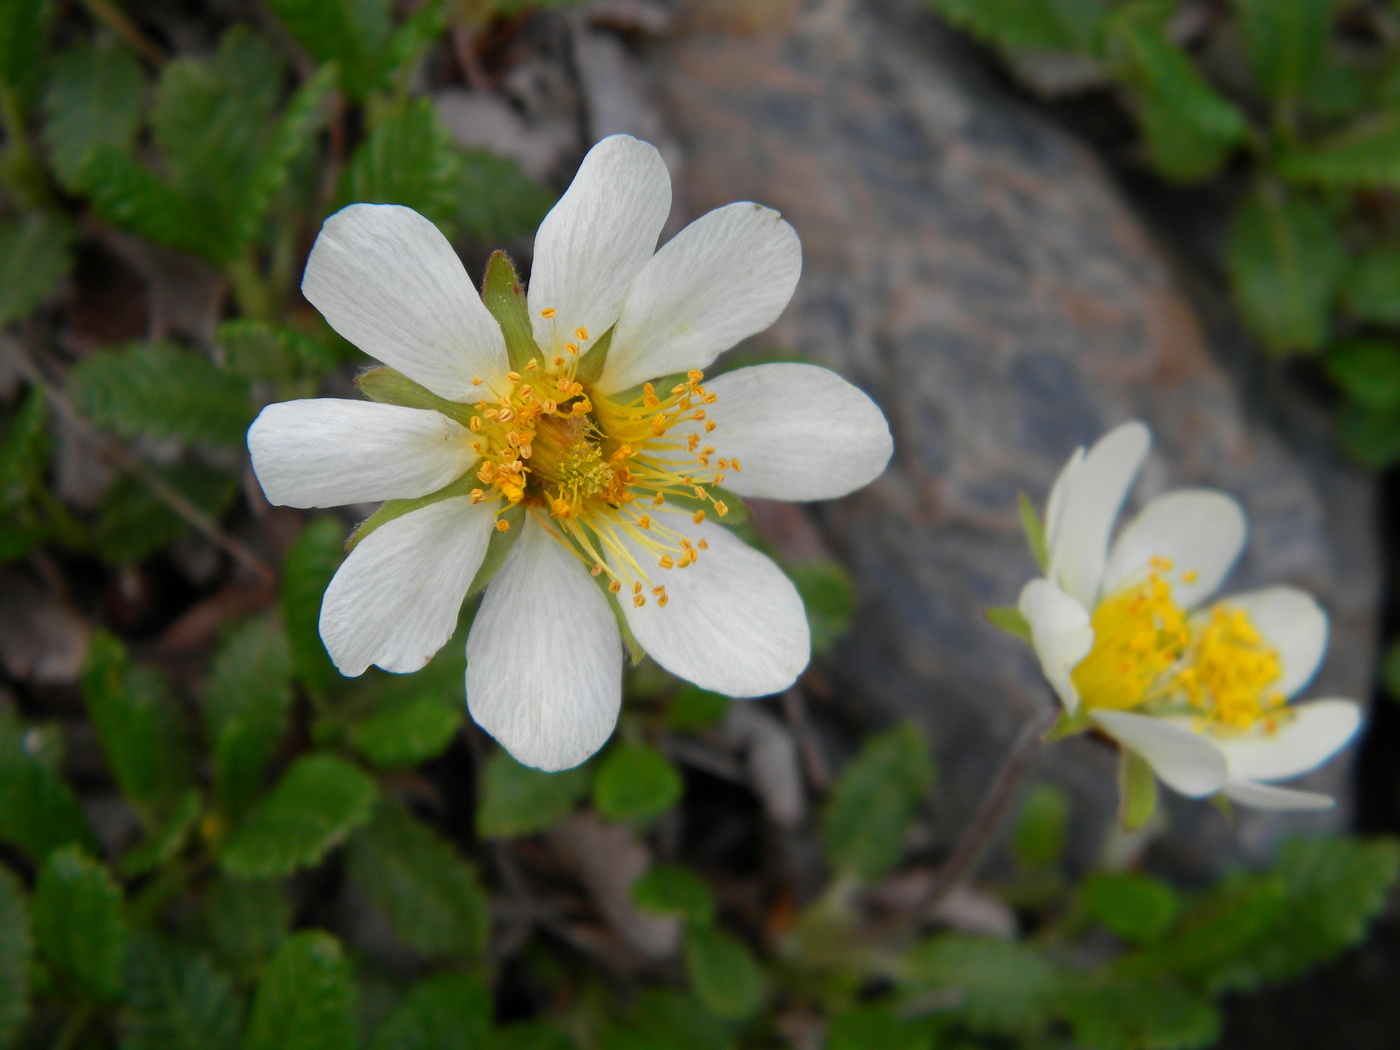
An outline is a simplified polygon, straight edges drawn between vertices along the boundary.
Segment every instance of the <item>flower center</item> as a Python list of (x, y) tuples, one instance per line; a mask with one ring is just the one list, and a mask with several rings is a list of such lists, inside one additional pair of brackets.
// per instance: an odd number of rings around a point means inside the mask
[[(1208, 614), (1193, 621), (1172, 597), (1171, 561), (1154, 557), (1147, 578), (1102, 600), (1093, 613), (1094, 644), (1089, 654), (1071, 673), (1084, 707), (1191, 714), (1213, 732), (1239, 732), (1262, 722), (1272, 731), (1286, 700), (1271, 686), (1279, 679), (1282, 667), (1277, 652), (1269, 646), (1244, 610), (1226, 605), (1215, 605)], [(1189, 583), (1195, 574), (1187, 570), (1180, 578)]]
[[(740, 463), (719, 457), (699, 436), (716, 428), (705, 412), (717, 397), (702, 386), (703, 373), (692, 370), (660, 394), (650, 382), (634, 395), (615, 400), (576, 378), (588, 332), (578, 328), (572, 341), (508, 374), (500, 389), (475, 380), (488, 396), (476, 404), (468, 425), (474, 433), (472, 448), (482, 456), (476, 475), (482, 486), (471, 493), (474, 502), (501, 500), (509, 506), (521, 504), (589, 566), (595, 577), (606, 573), (610, 591), (629, 590), (634, 605), (645, 605), (649, 596), (666, 606), (665, 585), (651, 586), (653, 571), (689, 567), (709, 544), (685, 536), (685, 524), (699, 525), (711, 510), (722, 518), (730, 508), (710, 490), (722, 483), (726, 470), (742, 470)], [(674, 432), (684, 426), (684, 439)]]

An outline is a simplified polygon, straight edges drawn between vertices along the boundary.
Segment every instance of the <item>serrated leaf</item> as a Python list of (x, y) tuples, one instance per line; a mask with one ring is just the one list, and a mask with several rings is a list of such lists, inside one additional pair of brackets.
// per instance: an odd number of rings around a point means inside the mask
[(957, 994), (958, 1009), (974, 1031), (996, 1035), (1034, 1032), (1043, 1026), (1058, 990), (1058, 975), (1054, 966), (1035, 949), (1017, 942), (963, 934), (941, 934), (916, 944), (904, 955), (902, 984), (915, 991), (949, 991)]
[(87, 166), (96, 152), (105, 148), (128, 154), (133, 149), (141, 123), (145, 79), (139, 61), (124, 46), (108, 40), (83, 42), (56, 57), (46, 91), (44, 137), (58, 180), (70, 191), (84, 191), (89, 185)]
[(763, 977), (751, 953), (745, 945), (726, 931), (715, 927), (693, 926), (686, 930), (683, 947), (683, 956), (686, 972), (696, 996), (707, 1007), (720, 1017), (737, 1020), (745, 1019), (755, 1013), (761, 1004), (763, 995)]
[(100, 145), (92, 151), (84, 165), (84, 182), (95, 211), (106, 221), (154, 242), (194, 254), (214, 263), (223, 263), (227, 252), (222, 223), (208, 221), (206, 208), (176, 187), (167, 184), (122, 149)]
[(1235, 215), (1227, 251), (1227, 264), (1237, 302), (1250, 329), (1276, 352), (1308, 351), (1318, 348), (1327, 337), (1330, 312), (1346, 263), (1346, 253), (1327, 211), (1315, 201), (1298, 197), (1278, 199), (1268, 195), (1258, 195), (1245, 201)]
[(311, 521), (290, 548), (284, 561), (279, 600), (296, 674), (304, 686), (316, 692), (323, 692), (342, 679), (326, 651), (319, 633), (319, 612), (325, 590), (344, 556), (344, 529), (333, 517), (318, 517)]
[(391, 37), (391, 0), (269, 0), (267, 5), (304, 47), (321, 63), (334, 62), (339, 69), (342, 88), (356, 101), (363, 101), (369, 92), (381, 86), (390, 59), (389, 48)]
[(1177, 896), (1169, 886), (1158, 880), (1135, 872), (1105, 873), (1093, 873), (1082, 885), (1079, 891), (1079, 905), (1086, 918), (1099, 922), (1130, 943), (1141, 944), (1149, 943), (1164, 935), (1175, 920), (1179, 904)]
[(1069, 799), (1063, 790), (1051, 784), (1043, 783), (1036, 785), (1028, 792), (1013, 826), (1011, 848), (1016, 864), (1022, 869), (1030, 871), (1045, 869), (1058, 863), (1063, 853), (1066, 837), (1069, 809)]
[(1372, 409), (1384, 410), (1400, 408), (1400, 345), (1380, 339), (1350, 339), (1328, 346), (1324, 362), (1328, 375), (1352, 401)]
[(33, 951), (33, 942), (29, 906), (22, 884), (8, 868), (0, 866), (0, 1047), (9, 1048), (30, 1014), (30, 979)]
[(86, 417), (125, 436), (173, 437), (185, 442), (232, 446), (242, 445), (254, 414), (246, 382), (222, 371), (198, 353), (170, 343), (132, 343), (120, 349), (96, 352), (73, 368), (67, 382), (68, 396)]
[(221, 809), (229, 819), (238, 820), (259, 791), (266, 767), (288, 729), (293, 699), (292, 687), (293, 671), (291, 649), (285, 632), (275, 620), (264, 618), (241, 624), (224, 638), (212, 662), (204, 703), (206, 729), (214, 755), (214, 786)]
[(234, 832), (220, 853), (220, 864), (227, 873), (240, 877), (281, 876), (314, 864), (369, 818), (379, 792), (373, 780), (347, 762), (329, 755), (309, 755), (298, 760), (270, 793), (251, 810), (245, 822)]
[(305, 377), (315, 377), (333, 369), (338, 364), (334, 352), (321, 341), (297, 328), (251, 319), (237, 319), (224, 322), (215, 330), (214, 342), (222, 349), (224, 370), (243, 379), (284, 383)]
[[(857, 611), (857, 599), (854, 583), (844, 565), (832, 558), (820, 557), (784, 565), (784, 570), (797, 588), (805, 608), (811, 635), (812, 653), (826, 654), (851, 627)], [(729, 515), (724, 522), (730, 525)]]
[(703, 926), (711, 925), (715, 919), (716, 906), (713, 896), (705, 882), (692, 870), (677, 864), (657, 864), (638, 878), (631, 890), (632, 899), (640, 908), (655, 914), (681, 917), (688, 924)]
[(557, 199), (557, 195), (547, 187), (526, 175), (514, 160), (482, 151), (458, 153), (455, 220), (461, 230), (484, 244), (498, 244), (533, 233)]
[(473, 866), (462, 859), (446, 839), (394, 802), (382, 798), (372, 821), (351, 838), (346, 851), (350, 877), (364, 888), (387, 919), (398, 938), (419, 953), (430, 956), (475, 957), (483, 951), (489, 930), (488, 902)]
[(911, 1020), (899, 1016), (889, 1005), (870, 1005), (846, 1010), (832, 1017), (825, 1050), (933, 1050), (933, 1033), (928, 1023)]
[[(120, 563), (136, 561), (184, 534), (190, 527), (189, 523), (176, 513), (141, 481), (128, 475), (120, 478), (104, 496), (98, 510), (98, 518), (94, 532), (98, 553), (108, 562)], [(213, 519), (221, 515), (237, 494), (237, 478), (229, 472), (208, 469), (192, 463), (178, 463), (170, 467), (150, 468), (153, 473), (195, 507)]]
[(0, 508), (14, 508), (23, 503), (42, 483), (42, 477), (47, 468), (52, 442), (47, 426), (48, 414), (47, 403), (40, 389), (30, 388), (0, 443)]
[(441, 125), (429, 99), (417, 99), (405, 107), (402, 112), (382, 121), (356, 150), (342, 177), (338, 198), (342, 206), (354, 202), (407, 205), (449, 232), (456, 213), (459, 162), (448, 132)]
[(1311, 81), (1323, 60), (1329, 38), (1333, 4), (1331, 0), (1234, 0), (1237, 22), (1248, 62), (1255, 81), (1267, 96), (1277, 99), (1297, 97)]
[(1385, 325), (1400, 325), (1400, 247), (1384, 245), (1362, 254), (1353, 264), (1342, 285), (1343, 301), (1347, 310), (1361, 321)]
[(356, 1050), (358, 1045), (355, 989), (349, 964), (335, 938), (317, 930), (297, 933), (282, 944), (259, 983), (242, 1050)]
[(149, 831), (157, 831), (165, 819), (183, 803), (193, 783), (193, 758), (184, 719), (167, 681), (152, 668), (131, 663), (121, 642), (107, 632), (99, 632), (91, 642), (81, 680), (84, 700), (116, 782)]
[(37, 88), (43, 73), (50, 5), (48, 0), (9, 0), (0, 7), (0, 79), (5, 89), (12, 93), (22, 109)]
[(867, 739), (837, 780), (824, 812), (822, 833), (828, 859), (834, 868), (871, 879), (886, 873), (902, 858), (904, 837), (934, 776), (923, 734), (911, 723), (907, 723)]
[(496, 751), (488, 758), (481, 780), (481, 798), (477, 814), (477, 831), (484, 839), (514, 837), (548, 829), (571, 815), (588, 789), (589, 773), (583, 766), (555, 773), (547, 773), (520, 764), (503, 751)]
[(91, 849), (95, 843), (82, 808), (68, 783), (38, 758), (28, 745), (36, 739), (9, 711), (0, 712), (0, 840), (21, 848), (34, 862), (42, 862), (52, 851), (71, 844)]
[(210, 948), (221, 962), (240, 975), (253, 971), (272, 955), (289, 933), (293, 916), (291, 907), (281, 887), (271, 880), (246, 880), (220, 876), (211, 882), (206, 891), (203, 909), (205, 932)]
[(1104, 8), (1101, 3), (1087, 2), (1070, 3), (1063, 0), (931, 0), (932, 8), (953, 24), (980, 38), (1003, 47), (1054, 50), (1072, 50), (1091, 33), (1096, 22), (1102, 19)]
[(673, 763), (658, 751), (644, 744), (619, 744), (608, 750), (593, 781), (593, 804), (598, 813), (606, 820), (617, 822), (646, 822), (659, 817), (679, 801), (684, 785), (680, 774)]
[(449, 699), (437, 694), (426, 694), (406, 703), (386, 706), (349, 728), (350, 744), (373, 765), (386, 768), (418, 765), (441, 754), (449, 745), (463, 722), (463, 707), (459, 698)]
[(502, 331), (510, 364), (513, 369), (523, 371), (532, 359), (538, 361), (542, 355), (534, 339), (524, 291), (520, 283), (512, 261), (504, 252), (499, 250), (490, 255), (482, 283), (482, 300)]
[(235, 1050), (243, 1033), (244, 1007), (229, 977), (218, 970), (205, 955), (146, 933), (133, 939), (126, 966), (126, 992), (122, 1022), (121, 1050)]
[(1293, 181), (1326, 188), (1393, 188), (1400, 185), (1400, 117), (1392, 113), (1367, 117), (1361, 122), (1324, 143), (1283, 156), (1278, 163), (1279, 174)]
[(71, 269), (72, 259), (68, 249), (72, 234), (66, 223), (46, 213), (34, 212), (24, 217), (0, 223), (0, 325), (6, 324), (27, 314), (53, 294)]
[(490, 995), (480, 980), (467, 974), (448, 972), (423, 980), (412, 989), (375, 1035), (370, 1045), (371, 1050), (482, 1050), (496, 1046), (490, 1035), (492, 1008)]
[(109, 1002), (121, 995), (129, 929), (123, 909), (122, 893), (105, 868), (73, 845), (53, 852), (39, 871), (32, 907), (34, 934), (38, 952), (54, 981), (66, 994), (96, 1002)]
[(1133, 982), (1112, 984), (1095, 988), (1073, 990), (1061, 1000), (1058, 1009), (1069, 1020), (1079, 1046), (1087, 1050), (1192, 1050), (1213, 1045), (1220, 1033), (1220, 1016), (1209, 1001), (1179, 986), (1168, 983)]

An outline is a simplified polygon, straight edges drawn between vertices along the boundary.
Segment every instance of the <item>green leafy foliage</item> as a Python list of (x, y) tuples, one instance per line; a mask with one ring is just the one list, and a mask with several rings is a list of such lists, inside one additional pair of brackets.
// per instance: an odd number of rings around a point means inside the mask
[[(99, 507), (95, 532), (96, 548), (104, 560), (115, 563), (134, 562), (185, 534), (190, 523), (153, 491), (147, 479), (124, 475), (105, 494)], [(233, 474), (187, 462), (180, 462), (168, 467), (147, 468), (156, 482), (168, 488), (175, 496), (212, 520), (217, 518), (236, 496), (237, 480)]]
[(683, 947), (683, 956), (686, 972), (696, 996), (707, 1008), (720, 1017), (741, 1020), (754, 1014), (761, 1004), (764, 991), (762, 974), (748, 948), (730, 933), (717, 927), (691, 926), (686, 931)]
[(436, 111), (428, 99), (420, 99), (410, 104), (400, 113), (380, 123), (357, 149), (344, 173), (339, 196), (342, 205), (354, 202), (398, 204), (409, 206), (442, 227), (450, 228), (457, 208), (458, 180), (458, 159), (446, 130), (438, 121)]
[(418, 765), (439, 755), (448, 747), (462, 725), (463, 709), (460, 699), (433, 692), (427, 692), (404, 703), (387, 705), (351, 727), (348, 735), (352, 746), (373, 765), (386, 768)]
[(479, 980), (465, 974), (448, 972), (427, 979), (416, 985), (378, 1031), (370, 1045), (372, 1050), (477, 1050), (498, 1045), (491, 1040), (490, 1025), (492, 1006), (487, 990)]
[(827, 803), (822, 830), (827, 856), (834, 868), (867, 878), (876, 878), (892, 869), (902, 857), (904, 837), (934, 776), (924, 737), (914, 725), (908, 723), (868, 738), (840, 776)]
[(831, 558), (816, 558), (785, 566), (785, 571), (796, 586), (803, 601), (811, 631), (812, 649), (815, 654), (825, 654), (850, 628), (857, 610), (857, 595), (849, 573), (841, 563)]
[(1313, 79), (1324, 59), (1333, 7), (1331, 0), (1235, 0), (1234, 5), (1247, 59), (1255, 80), (1264, 92), (1274, 98), (1290, 98), (1299, 96)]
[(193, 779), (193, 759), (184, 718), (167, 682), (152, 668), (131, 663), (119, 639), (101, 632), (92, 641), (82, 676), (82, 688), (86, 705), (118, 785), (148, 828), (154, 829), (185, 800)]
[(85, 416), (126, 436), (173, 437), (189, 443), (241, 446), (254, 414), (246, 383), (225, 373), (196, 352), (168, 343), (134, 343), (117, 350), (99, 351), (76, 366), (69, 375), (67, 390), (69, 397)]
[[(1400, 325), (1400, 245), (1382, 245), (1356, 258), (1342, 285), (1343, 301), (1347, 311), (1359, 320), (1380, 325)], [(1329, 353), (1335, 354), (1335, 348)]]
[(477, 831), (484, 838), (503, 838), (529, 834), (549, 828), (571, 814), (588, 789), (589, 773), (581, 767), (556, 773), (546, 773), (520, 764), (503, 751), (496, 751), (488, 760), (481, 778), (482, 797), (477, 814)]
[(6, 324), (25, 315), (53, 294), (71, 269), (72, 261), (69, 251), (71, 232), (66, 223), (48, 214), (36, 212), (24, 217), (0, 223), (0, 324)]
[(310, 522), (289, 550), (284, 560), (280, 596), (280, 605), (297, 677), (306, 688), (322, 693), (341, 678), (332, 662), (319, 635), (319, 612), (324, 592), (344, 556), (344, 530), (338, 521), (330, 517), (317, 517)]
[(679, 771), (672, 762), (655, 749), (643, 744), (620, 744), (609, 750), (602, 763), (593, 782), (593, 801), (595, 809), (605, 819), (618, 822), (645, 822), (658, 817), (679, 802), (683, 789), (683, 782)]
[(701, 689), (686, 683), (680, 687), (671, 699), (665, 711), (665, 723), (669, 728), (692, 732), (710, 729), (723, 720), (732, 702), (731, 698)]
[(333, 368), (336, 363), (336, 356), (324, 343), (299, 329), (253, 319), (239, 319), (222, 322), (215, 333), (215, 341), (223, 351), (223, 366), (231, 374), (246, 380), (288, 383), (299, 379), (315, 377)]
[(1390, 116), (1368, 119), (1331, 140), (1310, 148), (1296, 151), (1282, 158), (1279, 165), (1281, 174), (1294, 181), (1329, 188), (1393, 188), (1400, 184), (1400, 120)]
[(463, 860), (445, 838), (396, 803), (384, 797), (376, 808), (373, 820), (350, 839), (346, 853), (350, 874), (367, 892), (387, 918), (398, 938), (420, 953), (430, 956), (474, 957), (484, 949), (489, 926), (487, 899), (472, 865)]
[(494, 244), (533, 233), (555, 202), (557, 196), (542, 184), (528, 177), (513, 160), (482, 151), (467, 151), (459, 155), (455, 220), (459, 229), (486, 244)]
[(1324, 362), (1328, 375), (1354, 403), (1376, 410), (1400, 409), (1400, 344), (1374, 338), (1359, 338), (1338, 342), (1330, 347)]
[(355, 989), (349, 965), (337, 940), (320, 931), (303, 931), (287, 939), (272, 958), (258, 986), (242, 1050), (355, 1050), (358, 1045)]
[(1062, 790), (1050, 784), (1038, 784), (1028, 792), (1014, 825), (1011, 844), (1013, 856), (1018, 866), (1026, 870), (1045, 869), (1057, 864), (1064, 850), (1069, 812), (1069, 799)]
[(1185, 989), (1170, 983), (1119, 982), (1070, 993), (1059, 1007), (1069, 1020), (1078, 1044), (1086, 1050), (1192, 1050), (1213, 1045), (1219, 1036), (1220, 1018), (1210, 1002)]
[(918, 991), (950, 990), (957, 994), (959, 1011), (973, 1030), (990, 1034), (1013, 1034), (1043, 1027), (1059, 986), (1056, 968), (1040, 953), (1026, 944), (964, 934), (942, 934), (917, 943), (904, 955), (902, 982), (906, 989)]
[(190, 789), (146, 839), (122, 855), (118, 867), (119, 873), (125, 877), (142, 875), (172, 860), (182, 850), (201, 815), (203, 799), (198, 789)]
[(126, 992), (122, 1039), (123, 1050), (237, 1050), (244, 1025), (244, 1006), (229, 977), (218, 970), (206, 956), (149, 934), (133, 937), (126, 968)]
[(928, 1024), (908, 1020), (898, 1016), (888, 1005), (857, 1007), (836, 1015), (832, 1020), (828, 1034), (827, 1050), (869, 1050), (874, 1047), (883, 1050), (932, 1050), (934, 1035)]
[(30, 745), (43, 730), (23, 726), (8, 708), (0, 710), (0, 840), (18, 847), (35, 862), (41, 862), (53, 851), (69, 844), (92, 849), (95, 844), (82, 808), (67, 782), (36, 755)]
[(391, 0), (269, 0), (268, 6), (306, 49), (321, 62), (334, 62), (339, 69), (341, 87), (356, 100), (363, 100), (369, 92), (381, 86), (387, 70), (392, 29)]
[(0, 10), (0, 80), (6, 93), (11, 94), (21, 107), (26, 105), (38, 87), (43, 72), (50, 7), (48, 0), (9, 0)]
[(1097, 873), (1087, 878), (1079, 890), (1079, 905), (1086, 917), (1101, 923), (1126, 940), (1133, 943), (1150, 943), (1164, 934), (1173, 923), (1179, 909), (1179, 901), (1174, 891), (1162, 881), (1137, 873)]
[(220, 863), (228, 874), (243, 877), (280, 876), (315, 863), (370, 817), (378, 792), (373, 781), (349, 763), (329, 755), (302, 756), (280, 781), (250, 812), (245, 822), (233, 833), (221, 852)]
[(55, 983), (69, 996), (95, 1002), (108, 1002), (117, 998), (122, 991), (129, 930), (120, 889), (105, 868), (74, 845), (53, 852), (39, 871), (32, 904), (34, 935), (38, 953)]
[(930, 0), (934, 9), (949, 21), (987, 41), (1006, 47), (1056, 50), (1071, 49), (1090, 36), (1105, 12), (1105, 5), (1097, 0)]
[(9, 1047), (30, 1013), (30, 976), (33, 952), (33, 941), (28, 902), (21, 882), (8, 868), (0, 867), (0, 1047)]
[(81, 43), (57, 56), (46, 90), (44, 137), (56, 175), (64, 187), (76, 193), (89, 187), (89, 164), (96, 153), (107, 148), (126, 155), (133, 149), (140, 128), (146, 85), (140, 63), (126, 48), (114, 42), (98, 40)]
[(691, 925), (706, 926), (714, 922), (716, 907), (713, 896), (705, 882), (693, 871), (680, 865), (670, 864), (658, 864), (639, 877), (632, 887), (632, 898), (642, 909), (656, 914), (678, 916)]
[(1307, 198), (1260, 195), (1247, 200), (1238, 210), (1231, 230), (1227, 261), (1236, 299), (1251, 330), (1276, 352), (1315, 351), (1328, 335), (1329, 313), (1345, 268), (1346, 254), (1326, 208)]
[(275, 882), (268, 880), (247, 880), (221, 876), (208, 885), (203, 908), (205, 938), (213, 954), (225, 966), (241, 976), (259, 968), (277, 949), (289, 932), (292, 920), (291, 908), (284, 894)]

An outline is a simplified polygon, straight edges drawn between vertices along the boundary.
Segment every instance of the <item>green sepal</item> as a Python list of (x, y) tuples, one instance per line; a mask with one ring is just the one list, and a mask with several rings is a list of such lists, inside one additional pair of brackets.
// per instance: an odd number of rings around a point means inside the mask
[(1023, 490), (1018, 495), (1020, 518), (1032, 553), (1043, 573), (1048, 572), (1049, 556), (1045, 526), (1030, 499)]
[(641, 664), (647, 654), (631, 631), (622, 610), (620, 597), (607, 590), (610, 579), (605, 572), (593, 577), (594, 581), (601, 589), (616, 621), (623, 643), (627, 651), (630, 666), (635, 667)]
[(1210, 803), (1220, 812), (1231, 828), (1235, 827), (1235, 812), (1232, 804), (1229, 798), (1222, 793), (1218, 793), (1209, 799)]
[(542, 354), (534, 339), (525, 293), (521, 286), (513, 263), (503, 251), (497, 250), (491, 256), (487, 265), (482, 287), (482, 296), (484, 303), (502, 331), (510, 364), (515, 371), (523, 371), (533, 358), (543, 365)]
[(1081, 709), (1078, 713), (1064, 711), (1043, 737), (1044, 743), (1051, 743), (1083, 732), (1091, 728), (1092, 722), (1087, 713)]
[(576, 367), (575, 378), (580, 382), (588, 384), (595, 383), (602, 373), (615, 329), (615, 325), (600, 336), (588, 350), (584, 352)]
[(503, 565), (506, 557), (522, 533), (525, 510), (523, 506), (516, 505), (497, 515), (498, 520), (506, 521), (510, 527), (505, 532), (495, 528), (489, 540), (487, 548), (481, 564), (468, 589), (469, 597), (484, 589)]
[[(704, 485), (709, 497), (703, 500), (696, 497), (692, 494), (667, 493), (665, 497), (667, 503), (686, 510), (692, 514), (697, 510), (705, 510), (707, 518), (722, 525), (733, 527), (745, 524), (751, 520), (752, 512), (745, 502), (731, 491), (719, 486)], [(715, 510), (713, 505), (716, 501), (725, 503), (727, 513), (721, 515)]]
[(985, 609), (983, 615), (990, 624), (1030, 644), (1032, 640), (1031, 626), (1026, 618), (1019, 609), (1013, 606), (1002, 606)]
[(345, 542), (345, 550), (349, 552), (373, 531), (396, 518), (443, 500), (468, 494), (479, 485), (475, 471), (468, 471), (456, 480), (436, 491), (421, 497), (385, 501), (376, 511), (358, 525)]
[(356, 385), (370, 400), (407, 407), (434, 410), (467, 426), (474, 411), (473, 405), (456, 402), (440, 397), (388, 366), (380, 366), (363, 372), (355, 378)]
[(1121, 750), (1120, 764), (1118, 774), (1120, 822), (1125, 831), (1134, 832), (1145, 826), (1155, 811), (1157, 804), (1157, 792), (1156, 781), (1151, 766), (1133, 751), (1125, 747)]

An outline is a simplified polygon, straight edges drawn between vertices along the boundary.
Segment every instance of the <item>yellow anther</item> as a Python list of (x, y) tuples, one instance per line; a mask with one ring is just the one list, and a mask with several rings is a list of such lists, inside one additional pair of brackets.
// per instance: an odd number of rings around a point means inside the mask
[(697, 548), (701, 550), (708, 550), (709, 546), (707, 540), (702, 537), (697, 543)]
[(561, 356), (555, 356), (553, 363), (555, 367), (562, 367), (564, 363), (564, 358)]
[(578, 355), (578, 346), (573, 343), (566, 343), (564, 349), (567, 354), (572, 355)]
[(742, 471), (742, 467), (740, 463), (737, 459), (730, 459), (730, 466), (736, 473)]
[(658, 596), (665, 594), (665, 585), (659, 585), (652, 588), (651, 593)]
[(474, 432), (479, 432), (481, 429), (482, 421), (480, 416), (472, 416), (469, 422), (469, 429)]
[(590, 570), (590, 576), (597, 577), (602, 574), (604, 568), (601, 563), (595, 563)]
[(620, 592), (622, 588), (621, 582), (615, 579), (609, 582), (608, 589), (610, 592), (615, 594)]
[(696, 420), (704, 420), (706, 416), (705, 409), (698, 409), (692, 414), (692, 418)]
[(485, 497), (484, 489), (476, 488), (471, 490), (470, 495), (471, 501), (473, 504), (477, 504), (483, 501)]
[(657, 598), (657, 605), (660, 607), (664, 607), (668, 604), (669, 600), (668, 596), (662, 592)]
[(648, 531), (651, 527), (651, 520), (649, 516), (643, 514), (637, 521), (638, 527)]
[(551, 307), (542, 309), (540, 312), (541, 317), (548, 319), (553, 319), (557, 314), (557, 310)]
[(497, 531), (504, 532), (508, 531), (510, 527), (509, 521), (502, 519), (497, 519), (495, 523), (495, 527)]
[(1183, 582), (1188, 584), (1196, 582), (1199, 577), (1198, 570), (1190, 569), (1185, 571), (1180, 575)]
[(674, 567), (675, 563), (670, 555), (663, 555), (658, 562), (659, 566), (664, 569), (671, 569)]
[(693, 524), (700, 525), (705, 519), (705, 513), (703, 509), (696, 511), (692, 517)]
[(686, 384), (682, 383), (672, 387), (670, 391), (671, 395), (678, 395), (684, 393), (687, 389)]
[(652, 504), (655, 507), (662, 507), (665, 501), (664, 494), (658, 493), (653, 497)]
[(482, 385), (484, 381), (481, 377), (474, 375), (471, 381), (473, 386), (478, 386)]
[(526, 398), (531, 394), (533, 389), (529, 384), (522, 384), (517, 392), (519, 397)]
[(646, 602), (646, 598), (639, 594), (633, 596), (632, 601), (634, 606), (639, 608), (645, 606)]
[(703, 377), (703, 371), (692, 369), (687, 372), (687, 379), (692, 383), (698, 383)]
[(727, 515), (729, 510), (726, 503), (722, 501), (714, 501), (714, 509), (721, 517)]
[(531, 372), (537, 371), (538, 367), (538, 363), (535, 358), (531, 358), (526, 366), (526, 371)]
[(548, 399), (540, 405), (542, 413), (547, 414), (554, 414), (557, 410), (557, 403), (552, 399)]
[(641, 594), (643, 584), (639, 581), (635, 581), (632, 586), (632, 592), (635, 594)]
[(585, 341), (589, 338), (587, 328), (580, 326), (575, 331), (576, 337), (581, 341)]
[(512, 371), (507, 374), (507, 378), (512, 382), (517, 383), (521, 381), (522, 377), (519, 373)]
[(707, 434), (713, 432), (717, 425), (713, 420), (707, 420), (704, 425), (704, 429)]

